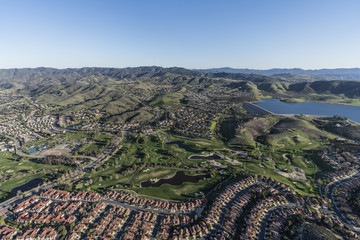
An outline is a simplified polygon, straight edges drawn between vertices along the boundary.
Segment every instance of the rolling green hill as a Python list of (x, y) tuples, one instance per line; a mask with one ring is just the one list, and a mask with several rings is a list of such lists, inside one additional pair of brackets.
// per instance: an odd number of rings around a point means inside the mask
[[(0, 70), (0, 88), (7, 91), (29, 96), (40, 102), (60, 106), (65, 111), (73, 111), (83, 108), (98, 109), (108, 112), (112, 120), (125, 121), (132, 119), (150, 119), (155, 113), (149, 108), (162, 108), (168, 105), (175, 106), (186, 104), (189, 94), (201, 96), (211, 101), (242, 102), (249, 101), (266, 96), (278, 98), (288, 101), (305, 101), (309, 100), (360, 105), (360, 81), (310, 81), (298, 82), (300, 80), (293, 75), (268, 76), (253, 74), (219, 72), (215, 73), (204, 73), (181, 68), (164, 68), (152, 66), (153, 67), (121, 68), (91, 68), (69, 69), (40, 68), (30, 69), (6, 69)], [(311, 79), (314, 76), (306, 76)]]

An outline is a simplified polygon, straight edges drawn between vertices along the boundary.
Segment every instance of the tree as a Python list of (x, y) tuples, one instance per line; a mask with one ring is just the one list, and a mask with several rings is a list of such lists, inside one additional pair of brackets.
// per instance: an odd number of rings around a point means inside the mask
[(70, 225), (70, 231), (72, 231), (73, 230), (75, 226), (75, 222), (72, 222)]
[(63, 225), (62, 225), (58, 227), (58, 231), (62, 236), (66, 236), (67, 234), (67, 230), (65, 226)]

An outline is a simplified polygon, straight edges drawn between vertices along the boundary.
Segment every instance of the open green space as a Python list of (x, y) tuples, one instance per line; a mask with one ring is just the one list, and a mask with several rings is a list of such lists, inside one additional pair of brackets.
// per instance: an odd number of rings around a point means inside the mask
[(184, 200), (195, 197), (195, 193), (201, 192), (206, 193), (210, 191), (218, 182), (222, 178), (218, 177), (214, 177), (209, 180), (200, 180), (199, 182), (195, 183), (190, 182), (186, 182), (181, 185), (172, 185), (166, 184), (159, 187), (141, 188), (135, 187), (131, 189), (135, 191), (139, 194), (145, 195), (149, 197), (153, 197), (158, 198), (174, 200)]
[[(319, 156), (321, 149), (327, 148), (330, 139), (334, 139), (333, 135), (318, 128), (310, 122), (312, 119), (306, 117), (302, 118), (275, 116), (270, 116), (256, 119), (244, 124), (242, 130), (241, 145), (237, 145), (243, 150), (246, 150), (249, 154), (249, 158), (241, 159), (237, 159), (245, 164), (245, 170), (252, 174), (258, 174), (268, 176), (286, 184), (294, 189), (302, 195), (319, 195), (319, 190), (316, 184), (318, 178), (327, 173), (332, 171), (332, 168), (323, 161)], [(235, 142), (232, 138), (229, 142)], [(239, 138), (238, 134), (235, 138)]]
[(217, 123), (217, 121), (213, 121), (211, 122), (210, 131), (214, 131), (216, 127)]
[(0, 174), (14, 174), (18, 172), (23, 172), (25, 173), (39, 170), (48, 169), (68, 169), (71, 167), (65, 166), (58, 166), (39, 164), (29, 160), (30, 159), (24, 158), (20, 158), (10, 153), (6, 152), (2, 152), (1, 154), (0, 152)]
[(10, 176), (9, 180), (7, 177), (1, 180), (0, 187), (0, 199), (6, 198), (10, 196), (10, 191), (14, 188), (24, 184), (33, 179), (38, 178), (45, 179), (47, 178), (46, 174), (38, 171), (45, 170), (53, 170), (55, 171), (72, 169), (67, 166), (60, 166), (48, 165), (40, 164), (33, 162), (26, 158), (21, 158), (17, 157), (10, 153), (6, 152), (2, 152), (0, 155), (0, 174), (5, 177), (6, 176)]
[(33, 179), (40, 178), (47, 181), (48, 177), (46, 174), (40, 173), (39, 174), (35, 174), (24, 176), (9, 180), (0, 184), (0, 201), (2, 201), (13, 195), (11, 192), (12, 189), (27, 183), (28, 182)]
[(89, 133), (81, 132), (66, 132), (65, 137), (68, 140), (80, 140), (86, 138), (90, 138), (90, 134)]
[(102, 153), (103, 151), (110, 142), (111, 140), (110, 136), (106, 134), (95, 134), (94, 136), (90, 136), (90, 140), (86, 143), (79, 149), (78, 149), (77, 153), (81, 155), (94, 156), (96, 156)]
[[(104, 191), (108, 188), (132, 190), (141, 194), (175, 200), (193, 196), (198, 191), (208, 192), (225, 178), (231, 181), (243, 174), (258, 174), (271, 177), (290, 186), (303, 195), (318, 195), (317, 182), (327, 173), (334, 170), (319, 157), (323, 149), (330, 149), (333, 141), (339, 137), (355, 140), (359, 139), (359, 126), (345, 119), (337, 118), (318, 119), (306, 116), (289, 117), (274, 115), (248, 115), (244, 107), (243, 103), (256, 101), (258, 97), (280, 98), (284, 101), (300, 102), (307, 100), (359, 105), (359, 81), (323, 81), (317, 77), (288, 75), (274, 76), (263, 76), (254, 74), (203, 73), (177, 68), (141, 67), (143, 68), (111, 69), (94, 68), (82, 69), (55, 70), (18, 69), (15, 77), (11, 72), (4, 74), (2, 82), (8, 91), (12, 91), (25, 99), (26, 105), (18, 105), (13, 117), (17, 117), (19, 113), (26, 116), (32, 112), (35, 119), (44, 113), (61, 118), (68, 124), (86, 124), (93, 121), (101, 131), (114, 123), (119, 131), (131, 131), (123, 141), (120, 149), (109, 160), (88, 173), (71, 187), (75, 189)], [(51, 136), (47, 133), (36, 129), (44, 139), (23, 144), (22, 150), (32, 147), (47, 151), (46, 155), (59, 156), (78, 155), (99, 156), (111, 142), (112, 135), (89, 131), (68, 131)], [(25, 158), (16, 157), (8, 153), (3, 153), (0, 157), (0, 174), (7, 177), (11, 174), (8, 186), (15, 186), (22, 173), (26, 179), (42, 170), (66, 170), (64, 166), (49, 166), (35, 163)], [(164, 185), (156, 188), (140, 188), (140, 182), (173, 176), (177, 171), (183, 171), (189, 175), (211, 173), (211, 178), (202, 180), (198, 183), (184, 183), (179, 186)], [(190, 155), (207, 155), (215, 153), (243, 163), (234, 167), (226, 160), (217, 160), (225, 170), (215, 170), (215, 162), (212, 167), (209, 162), (204, 160), (189, 160)], [(80, 111), (74, 115), (66, 114), (77, 110), (87, 110), (92, 117), (92, 111), (100, 110), (96, 118), (90, 117)], [(211, 136), (211, 139), (193, 138), (185, 136)], [(141, 134), (150, 130), (154, 130), (155, 134)], [(31, 102), (44, 105), (43, 110)], [(202, 111), (212, 118), (202, 117)], [(191, 114), (182, 116), (182, 110)], [(183, 131), (175, 131), (178, 126)]]
[(151, 100), (150, 105), (155, 106), (171, 106), (178, 105), (180, 104), (180, 100), (184, 97), (183, 94), (179, 93), (180, 92), (177, 92), (173, 93), (169, 93), (162, 96), (156, 97), (152, 102)]
[[(255, 140), (247, 145), (243, 143), (240, 150), (247, 152), (250, 156), (246, 157), (233, 154), (229, 150), (229, 143), (218, 139), (195, 139), (172, 134), (166, 131), (160, 131), (151, 135), (135, 134), (128, 135), (123, 141), (120, 150), (115, 154), (103, 165), (98, 167), (92, 172), (85, 175), (87, 179), (77, 183), (73, 188), (82, 189), (87, 189), (103, 191), (108, 188), (132, 190), (143, 195), (165, 198), (174, 200), (184, 199), (188, 196), (192, 196), (197, 192), (201, 191), (205, 192), (209, 191), (211, 186), (219, 181), (219, 177), (202, 180), (198, 183), (185, 183), (179, 186), (164, 185), (160, 187), (144, 188), (139, 187), (141, 182), (168, 177), (179, 171), (183, 171), (187, 174), (200, 174), (213, 168), (202, 160), (188, 160), (190, 155), (205, 155), (215, 152), (243, 163), (244, 166), (235, 167), (236, 171), (244, 170), (251, 174), (258, 174), (271, 177), (291, 187), (301, 194), (314, 196), (320, 193), (315, 181), (324, 173), (332, 171), (332, 168), (321, 160), (318, 149), (327, 146), (329, 137), (326, 133), (318, 129), (306, 120), (296, 119), (288, 119), (280, 117), (280, 121), (270, 124), (269, 127), (276, 130), (259, 131), (265, 135), (259, 136), (253, 135)], [(303, 170), (301, 178), (292, 177), (293, 167)], [(289, 177), (278, 174), (273, 170), (279, 170), (289, 175)], [(226, 170), (231, 178), (235, 177), (230, 170)], [(218, 160), (222, 164), (230, 166), (226, 161)], [(281, 128), (287, 128), (283, 132)]]
[[(211, 190), (210, 186), (218, 182), (221, 178), (218, 173), (214, 173), (212, 178), (201, 180), (197, 183), (186, 182), (178, 186), (164, 185), (160, 187), (140, 188), (142, 181), (158, 180), (165, 177), (169, 178), (174, 175), (177, 171), (182, 171), (187, 175), (197, 175), (204, 174), (211, 170), (214, 171), (206, 161), (196, 160), (189, 160), (188, 157), (194, 154), (208, 154), (215, 149), (222, 150), (225, 146), (221, 141), (217, 141), (200, 139), (192, 139), (173, 135), (166, 132), (158, 132), (152, 135), (134, 134), (128, 136), (121, 144), (122, 146), (119, 151), (115, 154), (104, 164), (84, 176), (87, 180), (80, 181), (72, 188), (79, 189), (87, 189), (103, 191), (110, 187), (113, 188), (125, 188), (145, 195), (170, 199), (175, 200), (180, 200), (190, 196), (193, 197), (195, 193), (201, 191), (205, 192)], [(164, 191), (161, 195), (157, 193)]]
[[(115, 169), (109, 169), (91, 174), (92, 181), (80, 182), (74, 186), (79, 189), (85, 188), (86, 189), (90, 188), (92, 190), (104, 191), (109, 188), (118, 189), (124, 189), (133, 190), (138, 193), (159, 198), (163, 198), (175, 200), (181, 200), (190, 197), (194, 197), (195, 192), (204, 191), (208, 191), (211, 184), (219, 180), (218, 176), (205, 180), (201, 180), (197, 183), (187, 182), (177, 186), (166, 184), (159, 187), (141, 188), (141, 182), (146, 181), (150, 181), (155, 179), (170, 178), (178, 171), (182, 171), (187, 175), (193, 175), (204, 174), (205, 172), (200, 170), (194, 171), (178, 168), (157, 167), (157, 168), (150, 167), (145, 169), (141, 169), (124, 174), (117, 173)], [(162, 194), (158, 193), (162, 192)]]

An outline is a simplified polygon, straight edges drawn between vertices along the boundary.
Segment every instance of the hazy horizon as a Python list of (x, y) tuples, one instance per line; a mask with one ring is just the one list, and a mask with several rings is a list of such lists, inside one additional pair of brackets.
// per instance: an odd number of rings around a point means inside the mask
[(168, 67), (156, 65), (141, 65), (137, 66), (130, 66), (118, 67), (98, 66), (94, 66), (72, 67), (67, 67), (61, 68), (49, 66), (26, 67), (1, 68), (0, 69), (0, 70), (19, 69), (31, 69), (46, 68), (62, 70), (68, 69), (72, 69), (93, 68), (117, 68), (121, 69), (128, 68), (152, 67), (171, 68), (182, 68), (190, 70), (198, 70), (219, 69), (225, 68), (234, 69), (240, 69), (249, 70), (262, 71), (271, 70), (282, 69), (287, 70), (300, 69), (305, 71), (320, 70), (325, 70), (346, 69), (360, 69), (360, 67), (347, 67), (323, 68), (318, 68), (310, 69), (295, 67), (287, 67), (281, 68), (283, 67), (269, 68), (260, 69), (252, 68), (232, 67), (224, 66), (220, 67), (196, 68), (189, 68), (181, 66), (168, 66)]

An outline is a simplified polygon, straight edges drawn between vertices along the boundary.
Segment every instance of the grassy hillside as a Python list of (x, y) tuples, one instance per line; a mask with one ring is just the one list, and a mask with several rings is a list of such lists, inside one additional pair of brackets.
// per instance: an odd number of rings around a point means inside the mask
[(180, 68), (142, 67), (122, 69), (108, 68), (54, 69), (48, 68), (0, 70), (0, 88), (4, 90), (30, 96), (41, 103), (45, 103), (61, 107), (63, 112), (70, 112), (85, 108), (102, 110), (108, 113), (110, 121), (128, 122), (133, 120), (140, 121), (153, 119), (157, 114), (160, 108), (167, 106), (173, 107), (190, 102), (188, 95), (196, 95), (199, 100), (205, 97), (208, 101), (234, 103), (252, 101), (256, 98), (267, 97), (273, 97), (280, 98), (286, 101), (316, 101), (360, 105), (360, 81), (311, 81), (300, 82), (291, 76), (268, 76), (252, 74), (234, 73), (203, 73)]

